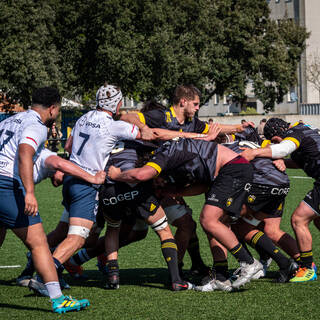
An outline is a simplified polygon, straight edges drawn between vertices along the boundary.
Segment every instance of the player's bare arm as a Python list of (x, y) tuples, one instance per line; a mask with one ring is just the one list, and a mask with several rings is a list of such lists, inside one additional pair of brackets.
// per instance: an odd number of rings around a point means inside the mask
[(25, 197), (25, 208), (24, 213), (28, 215), (35, 215), (38, 211), (38, 204), (34, 193), (33, 170), (33, 160), (32, 158), (35, 152), (34, 148), (27, 144), (24, 143), (19, 145), (18, 155), (19, 171), (20, 176), (26, 192)]
[(111, 165), (108, 171), (108, 175), (112, 180), (130, 183), (135, 183), (149, 180), (156, 176), (157, 176), (158, 172), (153, 168), (149, 166), (144, 166), (141, 168), (137, 168), (129, 170), (122, 172), (119, 168), (112, 166)]
[(151, 140), (155, 140), (157, 138), (154, 134), (153, 130), (149, 128), (146, 124), (140, 121), (138, 114), (134, 113), (130, 113), (128, 114), (122, 114), (120, 117), (121, 120), (135, 125), (139, 128), (142, 140), (147, 140), (147, 141)]
[(103, 184), (105, 180), (106, 174), (104, 171), (99, 171), (95, 174), (97, 175), (92, 175), (89, 173), (85, 171), (75, 164), (58, 156), (52, 155), (47, 158), (45, 162), (46, 166), (55, 170), (58, 170), (64, 172), (64, 173), (86, 181), (93, 184)]

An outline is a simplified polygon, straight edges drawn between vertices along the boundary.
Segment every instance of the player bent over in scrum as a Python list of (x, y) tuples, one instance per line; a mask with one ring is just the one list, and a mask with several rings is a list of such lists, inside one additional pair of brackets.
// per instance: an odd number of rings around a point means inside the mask
[(115, 180), (132, 183), (140, 181), (146, 181), (156, 176), (162, 171), (174, 179), (175, 183), (182, 185), (197, 182), (210, 185), (210, 189), (206, 194), (206, 202), (201, 212), (200, 221), (203, 228), (209, 237), (217, 239), (221, 243), (229, 250), (240, 263), (241, 269), (241, 276), (232, 284), (233, 288), (238, 288), (250, 281), (254, 274), (261, 270), (262, 266), (259, 262), (252, 258), (239, 242), (235, 235), (228, 226), (221, 222), (222, 219), (228, 219), (235, 220), (239, 218), (242, 205), (245, 199), (246, 193), (244, 186), (252, 181), (252, 167), (246, 160), (227, 148), (219, 145), (213, 142), (197, 141), (186, 139), (180, 140), (165, 143), (162, 148), (158, 149), (151, 161), (141, 168), (133, 169), (123, 172), (118, 168), (112, 167), (108, 170), (108, 175)]

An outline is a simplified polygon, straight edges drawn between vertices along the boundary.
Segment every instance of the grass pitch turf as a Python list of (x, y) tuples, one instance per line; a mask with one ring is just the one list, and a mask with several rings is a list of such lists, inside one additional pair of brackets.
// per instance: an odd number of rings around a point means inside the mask
[[(168, 279), (167, 269), (161, 253), (159, 241), (156, 235), (150, 230), (146, 239), (121, 249), (119, 254), (120, 274), (120, 289), (111, 291), (103, 289), (104, 279), (95, 266), (96, 260), (91, 261), (84, 265), (87, 274), (91, 280), (84, 282), (77, 282), (73, 280), (65, 273), (65, 278), (72, 288), (63, 293), (79, 298), (88, 298), (91, 304), (87, 310), (60, 315), (52, 313), (48, 298), (36, 296), (26, 288), (22, 288), (15, 285), (15, 278), (21, 272), (26, 260), (25, 254), (27, 250), (9, 230), (7, 237), (0, 251), (0, 266), (7, 265), (21, 265), (21, 268), (12, 268), (0, 269), (0, 319), (55, 319), (59, 318), (78, 319), (226, 319), (246, 320), (251, 319), (288, 319), (292, 320), (309, 319), (319, 319), (318, 304), (319, 281), (301, 284), (276, 284), (272, 282), (277, 269), (277, 265), (273, 262), (265, 279), (253, 281), (242, 290), (233, 293), (215, 292), (204, 293), (196, 292), (170, 292), (165, 285)], [(61, 188), (56, 189), (51, 186), (49, 181), (45, 181), (37, 186), (36, 191), (41, 214), (46, 232), (53, 230), (58, 221), (62, 212), (61, 199)], [(290, 216), (294, 209), (312, 187), (312, 179), (297, 178), (297, 176), (305, 177), (302, 171), (288, 170), (291, 177), (291, 190), (287, 198), (282, 228), (289, 233), (293, 234), (290, 224)], [(203, 260), (209, 265), (213, 264), (206, 238), (198, 223), (198, 235), (200, 239)], [(194, 219), (198, 220), (203, 201), (203, 196), (185, 198), (193, 210)], [(311, 224), (311, 230), (313, 237), (313, 251), (316, 264), (320, 266), (319, 251), (320, 232)], [(233, 269), (237, 267), (236, 261), (230, 256), (229, 265)], [(190, 269), (190, 261), (187, 254), (184, 261), (186, 270)]]

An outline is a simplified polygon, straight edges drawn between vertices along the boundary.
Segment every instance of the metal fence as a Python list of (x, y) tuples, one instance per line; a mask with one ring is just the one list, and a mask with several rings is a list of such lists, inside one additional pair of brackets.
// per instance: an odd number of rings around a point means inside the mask
[(319, 115), (320, 113), (320, 104), (318, 103), (314, 104), (300, 104), (300, 114), (303, 115)]

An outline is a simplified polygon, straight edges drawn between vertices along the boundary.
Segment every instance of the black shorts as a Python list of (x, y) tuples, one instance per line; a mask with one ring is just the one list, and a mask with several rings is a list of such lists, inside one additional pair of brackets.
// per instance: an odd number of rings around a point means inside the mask
[(206, 198), (205, 203), (209, 205), (216, 206), (222, 209), (234, 218), (239, 218), (243, 203), (245, 203), (247, 195), (247, 191), (251, 186), (253, 174), (253, 169), (250, 163), (246, 162), (246, 160), (241, 157), (237, 157), (225, 165), (221, 168), (218, 175), (211, 184), (210, 189), (206, 194)]
[(105, 218), (109, 218), (114, 221), (119, 221), (125, 219), (131, 214), (144, 219), (155, 214), (160, 205), (153, 193), (152, 184), (150, 181), (145, 183), (140, 183), (133, 187), (132, 187), (125, 183), (107, 184), (102, 186), (99, 196), (99, 210), (102, 211)]
[(257, 184), (253, 184), (248, 194), (246, 201), (247, 206), (255, 212), (262, 212), (271, 215), (275, 217), (282, 217), (285, 202), (285, 198), (290, 190), (290, 186), (288, 184), (280, 186), (276, 186)]
[(312, 190), (308, 192), (303, 201), (309, 206), (319, 215), (320, 215), (320, 181), (318, 180), (314, 182), (314, 186)]

